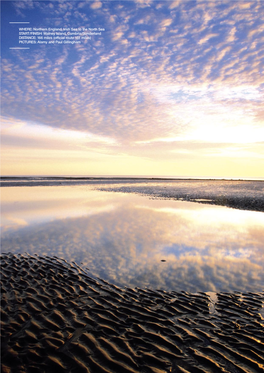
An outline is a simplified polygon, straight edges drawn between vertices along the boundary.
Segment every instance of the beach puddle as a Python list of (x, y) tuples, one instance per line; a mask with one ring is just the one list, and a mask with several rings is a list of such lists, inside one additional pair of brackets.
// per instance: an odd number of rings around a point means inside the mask
[(93, 190), (91, 186), (83, 185), (73, 186), (53, 186), (1, 188), (2, 200), (1, 224), (2, 236), (2, 252), (23, 253), (54, 256), (76, 263), (87, 270), (90, 276), (95, 276), (119, 286), (135, 287), (194, 292), (237, 291), (262, 291), (264, 287), (264, 214), (260, 212), (237, 210), (224, 207), (190, 202), (159, 199), (152, 199), (142, 195)]

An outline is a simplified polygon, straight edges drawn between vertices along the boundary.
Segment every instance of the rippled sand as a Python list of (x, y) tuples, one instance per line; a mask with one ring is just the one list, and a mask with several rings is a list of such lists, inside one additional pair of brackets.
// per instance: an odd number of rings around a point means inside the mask
[(2, 372), (147, 372), (261, 372), (264, 368), (264, 293), (196, 293), (155, 291), (147, 289), (119, 288), (100, 279), (93, 279), (77, 265), (68, 263), (55, 257), (44, 257), (24, 255), (3, 254), (1, 258), (1, 297), (2, 307), (1, 312)]

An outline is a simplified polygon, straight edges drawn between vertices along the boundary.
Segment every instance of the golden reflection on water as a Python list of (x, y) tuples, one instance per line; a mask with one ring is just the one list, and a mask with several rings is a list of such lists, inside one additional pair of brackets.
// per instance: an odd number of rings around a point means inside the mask
[(25, 252), (43, 255), (55, 255), (70, 261), (74, 261), (89, 269), (92, 274), (122, 286), (134, 286), (193, 291), (215, 291), (220, 290), (261, 291), (264, 287), (264, 213), (236, 210), (223, 207), (180, 201), (150, 199), (140, 195), (105, 192), (92, 190), (89, 186), (58, 186), (56, 187), (34, 187), (2, 188), (2, 252)]

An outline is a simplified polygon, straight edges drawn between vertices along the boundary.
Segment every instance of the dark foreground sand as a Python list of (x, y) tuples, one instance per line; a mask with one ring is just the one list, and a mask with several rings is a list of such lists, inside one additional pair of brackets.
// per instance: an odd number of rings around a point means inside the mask
[(2, 291), (1, 338), (2, 372), (95, 372), (156, 372), (264, 372), (264, 322), (263, 317), (264, 293), (197, 293), (154, 291), (146, 289), (122, 289), (98, 279), (93, 279), (77, 266), (56, 258), (24, 255), (3, 254), (1, 260), (1, 283)]

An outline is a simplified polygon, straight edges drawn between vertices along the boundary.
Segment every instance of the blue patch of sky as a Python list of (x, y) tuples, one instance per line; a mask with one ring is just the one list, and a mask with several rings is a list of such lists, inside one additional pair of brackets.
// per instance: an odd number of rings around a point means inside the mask
[(201, 98), (201, 94), (190, 94), (181, 90), (177, 92), (170, 93), (167, 98), (170, 100), (177, 101), (175, 102), (190, 101), (197, 101), (197, 99)]
[(218, 9), (219, 13), (220, 14), (227, 9), (228, 9), (230, 4), (228, 3), (219, 1), (218, 4), (216, 1), (216, 8)]
[(138, 92), (137, 97), (137, 103), (139, 104), (143, 102), (144, 102), (145, 98), (143, 93), (142, 92)]
[[(1, 48), (2, 54), (8, 51), (10, 47), (17, 47), (18, 45), (18, 28), (21, 27), (26, 27), (29, 25), (25, 24), (21, 25), (22, 24), (11, 24), (8, 22), (14, 22), (21, 21), (21, 18), (18, 18), (14, 16), (13, 11), (11, 11), (10, 6), (6, 8), (6, 2), (1, 2), (1, 15), (2, 13), (1, 20)], [(5, 18), (4, 16), (5, 13)]]

